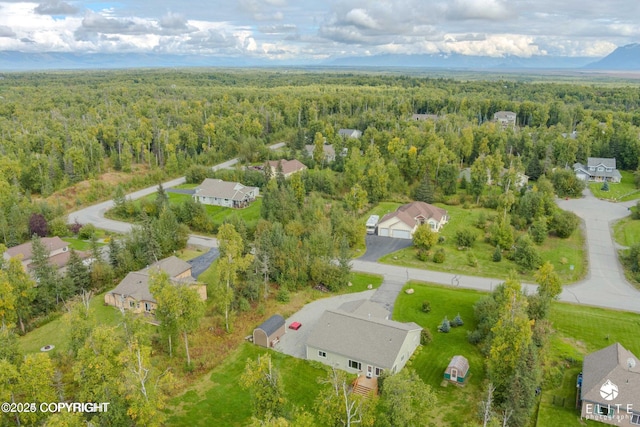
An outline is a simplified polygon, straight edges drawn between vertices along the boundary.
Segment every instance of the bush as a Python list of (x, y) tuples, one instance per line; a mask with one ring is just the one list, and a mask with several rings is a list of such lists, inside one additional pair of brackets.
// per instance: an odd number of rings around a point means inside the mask
[(609, 190), (609, 186), (608, 181), (604, 181), (603, 185), (601, 187), (601, 191), (603, 191), (608, 192)]
[(55, 236), (62, 237), (69, 236), (70, 232), (69, 226), (68, 226), (64, 217), (58, 217), (49, 222), (49, 232), (51, 236)]
[(478, 265), (478, 260), (474, 253), (472, 251), (468, 251), (470, 252), (467, 252), (467, 262), (469, 266), (473, 267), (477, 267)]
[(579, 179), (572, 170), (562, 169), (557, 169), (550, 177), (552, 184), (557, 195), (561, 197), (580, 197), (586, 185), (585, 181)]
[(435, 245), (438, 239), (438, 234), (432, 230), (428, 224), (421, 224), (413, 234), (413, 243), (416, 248), (420, 249), (428, 250)]
[(471, 247), (478, 237), (475, 231), (469, 228), (464, 228), (460, 229), (455, 233), (455, 237), (456, 244), (460, 247), (466, 248)]
[(435, 252), (433, 256), (433, 262), (438, 263), (444, 263), (446, 256), (445, 252), (443, 248), (438, 248)]
[(524, 270), (533, 270), (542, 264), (542, 260), (537, 250), (533, 245), (533, 244), (528, 236), (522, 235), (515, 244), (515, 248), (513, 252), (513, 261)]
[(461, 326), (465, 325), (464, 324), (463, 320), (461, 318), (460, 314), (458, 313), (451, 323), (451, 325), (456, 327)]
[(548, 230), (546, 218), (544, 216), (535, 220), (531, 226), (529, 230), (529, 234), (536, 245), (541, 245), (546, 239), (548, 234)]
[(450, 331), (451, 326), (450, 322), (446, 316), (445, 317), (442, 322), (438, 329), (440, 332), (447, 333)]
[(432, 342), (432, 335), (429, 329), (427, 328), (423, 328), (421, 332), (420, 340), (420, 344), (422, 345), (426, 345)]
[(421, 261), (428, 261), (428, 260), (430, 256), (430, 251), (423, 249), (418, 249), (417, 253), (416, 254), (417, 258)]
[(422, 306), (422, 311), (425, 313), (429, 313), (431, 310), (431, 305), (429, 301), (423, 301)]
[(500, 262), (502, 259), (502, 252), (500, 247), (498, 244), (495, 249), (493, 253), (492, 260), (495, 262)]
[(561, 210), (557, 210), (554, 214), (551, 220), (550, 228), (557, 237), (563, 238), (567, 238), (571, 236), (571, 235), (579, 225), (579, 218), (574, 213)]
[(282, 287), (278, 292), (276, 296), (276, 300), (279, 302), (284, 303), (288, 303), (290, 300), (290, 296), (289, 292), (286, 288)]
[(95, 226), (92, 224), (86, 224), (81, 227), (81, 228), (78, 233), (78, 238), (82, 239), (83, 240), (88, 240), (95, 236), (97, 230)]

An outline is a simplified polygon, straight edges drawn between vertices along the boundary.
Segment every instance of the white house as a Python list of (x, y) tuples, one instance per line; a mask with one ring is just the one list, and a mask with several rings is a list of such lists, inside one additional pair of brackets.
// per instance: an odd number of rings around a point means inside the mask
[(494, 121), (500, 123), (503, 128), (516, 126), (516, 121), (517, 115), (515, 112), (507, 111), (499, 111), (494, 114)]
[(420, 343), (421, 327), (413, 322), (405, 323), (389, 320), (389, 312), (379, 305), (368, 300), (360, 300), (343, 304), (336, 310), (326, 310), (311, 332), (306, 344), (306, 355), (308, 360), (314, 360), (351, 373), (364, 373), (369, 377), (377, 377), (385, 370), (394, 373), (402, 369)]
[(429, 224), (432, 230), (437, 232), (448, 220), (447, 211), (441, 208), (423, 202), (417, 201), (399, 207), (395, 212), (385, 215), (378, 224), (378, 235), (382, 236), (407, 239), (411, 239), (418, 226), (422, 224)]
[(236, 182), (229, 182), (218, 179), (213, 179), (207, 178), (196, 188), (192, 197), (197, 201), (204, 204), (236, 208), (242, 208), (247, 206), (256, 199), (259, 194), (259, 188), (246, 186)]
[(354, 129), (339, 129), (338, 134), (342, 137), (346, 139), (347, 138), (360, 138), (362, 135), (362, 131)]

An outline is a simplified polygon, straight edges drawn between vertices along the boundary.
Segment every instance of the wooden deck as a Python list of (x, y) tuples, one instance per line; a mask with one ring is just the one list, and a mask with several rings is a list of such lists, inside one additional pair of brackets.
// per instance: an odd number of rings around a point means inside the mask
[(378, 382), (376, 377), (368, 378), (364, 375), (360, 374), (356, 379), (353, 384), (353, 393), (358, 394), (365, 396), (374, 395), (378, 393)]

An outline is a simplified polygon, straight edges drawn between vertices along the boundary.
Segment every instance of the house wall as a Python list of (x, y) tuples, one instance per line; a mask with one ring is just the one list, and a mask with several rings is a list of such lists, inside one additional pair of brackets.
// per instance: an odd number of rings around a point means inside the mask
[[(307, 351), (307, 359), (316, 361), (334, 367), (350, 373), (366, 373), (368, 364), (374, 367), (374, 372), (376, 367), (389, 371), (392, 366), (383, 366), (375, 365), (363, 359), (358, 359), (354, 357), (347, 357), (326, 351), (326, 357), (320, 357), (318, 353), (321, 349), (307, 345), (306, 349)], [(359, 370), (349, 367), (349, 360), (354, 360), (361, 363), (361, 369)]]
[(404, 367), (411, 356), (417, 347), (420, 343), (420, 334), (421, 330), (419, 328), (418, 330), (410, 331), (407, 335), (403, 344), (398, 354), (394, 363), (395, 368), (394, 372), (398, 372)]
[(150, 305), (150, 312), (154, 312), (158, 306), (155, 302), (147, 301), (139, 301), (131, 297), (126, 297), (123, 301), (122, 295), (118, 294), (111, 293), (107, 293), (105, 296), (105, 304), (119, 308), (123, 308), (127, 310), (131, 311), (135, 313), (145, 313), (145, 304)]
[[(614, 405), (608, 407), (615, 412), (611, 418), (604, 416), (597, 415), (596, 408), (597, 403), (594, 402), (582, 401), (581, 414), (581, 419), (594, 420), (606, 424), (627, 427), (637, 427), (639, 424), (631, 424), (631, 415), (627, 413), (626, 408), (623, 404), (618, 411)], [(607, 406), (606, 404), (602, 404), (603, 406)]]
[(207, 296), (207, 292), (206, 285), (200, 284), (196, 285), (192, 285), (191, 288), (196, 290), (196, 291), (202, 300), (207, 300), (208, 294)]
[(257, 328), (253, 330), (253, 340), (254, 344), (264, 347), (268, 348), (269, 346), (269, 338), (266, 333), (266, 332), (261, 329)]
[(408, 231), (411, 237), (414, 229), (403, 222), (398, 220), (394, 218), (392, 218), (384, 222), (378, 224), (378, 235), (383, 236), (388, 236), (388, 237), (392, 236), (392, 230), (399, 230)]
[(224, 199), (215, 197), (211, 197), (195, 195), (196, 200), (203, 204), (219, 206), (228, 207), (232, 207), (232, 200), (228, 199)]
[(191, 276), (191, 269), (189, 269), (184, 272), (174, 277), (177, 279), (186, 278)]

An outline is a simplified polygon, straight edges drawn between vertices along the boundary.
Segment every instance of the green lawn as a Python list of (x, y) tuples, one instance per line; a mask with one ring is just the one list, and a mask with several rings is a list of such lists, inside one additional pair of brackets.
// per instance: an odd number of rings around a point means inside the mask
[(635, 220), (630, 217), (622, 219), (615, 224), (613, 228), (615, 241), (619, 244), (625, 246), (631, 246), (636, 243), (640, 242), (640, 220)]
[(640, 191), (636, 186), (634, 180), (633, 172), (625, 171), (620, 171), (622, 178), (620, 183), (609, 183), (609, 191), (605, 191), (601, 190), (603, 183), (590, 183), (588, 184), (591, 191), (597, 198), (621, 201), (632, 200), (640, 198)]
[(184, 394), (173, 399), (169, 403), (167, 425), (178, 426), (245, 426), (249, 422), (252, 412), (249, 392), (240, 387), (238, 380), (244, 371), (247, 359), (256, 359), (260, 355), (269, 352), (275, 368), (280, 372), (283, 382), (285, 394), (288, 403), (287, 410), (291, 409), (292, 404), (313, 413), (312, 409), (319, 387), (318, 380), (326, 376), (326, 368), (318, 364), (314, 364), (250, 344), (244, 343), (220, 365), (193, 388)]
[[(67, 312), (58, 318), (34, 330), (19, 338), (19, 342), (22, 352), (29, 353), (39, 352), (41, 347), (50, 344), (56, 346), (52, 353), (59, 351), (65, 353), (69, 348), (69, 324)], [(113, 307), (104, 305), (104, 294), (100, 294), (93, 297), (90, 302), (90, 307), (99, 325), (116, 325), (120, 322), (121, 316), (120, 312)]]
[[(432, 330), (433, 342), (425, 347), (411, 362), (423, 380), (435, 389), (439, 400), (439, 412), (442, 417), (438, 425), (462, 425), (467, 422), (477, 422), (475, 407), (482, 397), (481, 384), (485, 374), (483, 357), (479, 351), (467, 341), (467, 332), (475, 327), (472, 308), (474, 303), (485, 294), (477, 291), (465, 290), (411, 282), (408, 286), (414, 289), (414, 294), (401, 293), (396, 301), (393, 319), (403, 321), (413, 321)], [(635, 354), (640, 354), (640, 314), (555, 302), (551, 306), (550, 319), (555, 331), (550, 340), (550, 358), (552, 367), (549, 381), (543, 385), (538, 414), (537, 426), (580, 426), (579, 413), (575, 408), (577, 374), (582, 370), (582, 360), (585, 355), (618, 342)], [(444, 388), (440, 386), (442, 375), (451, 356), (461, 354), (468, 358), (472, 374), (468, 386), (463, 389), (451, 386)], [(437, 328), (445, 315), (451, 320), (459, 312), (466, 325), (460, 328), (453, 328), (449, 334), (437, 333)], [(431, 302), (432, 311), (426, 314), (421, 311), (421, 304), (425, 299)], [(587, 425), (600, 425), (588, 421)]]
[[(446, 239), (444, 243), (436, 245), (432, 250), (441, 247), (445, 250), (446, 258), (444, 263), (438, 264), (431, 261), (421, 261), (417, 258), (415, 250), (412, 246), (382, 257), (379, 261), (388, 264), (475, 276), (498, 278), (506, 278), (512, 270), (519, 271), (519, 267), (503, 255), (502, 262), (493, 262), (492, 258), (495, 248), (490, 244), (485, 242), (481, 230), (475, 229), (473, 225), (481, 211), (489, 218), (495, 215), (494, 210), (480, 208), (476, 209), (465, 209), (455, 206), (441, 206), (448, 211), (451, 219), (439, 233)], [(577, 229), (568, 239), (561, 239), (554, 237), (549, 237), (538, 249), (543, 260), (549, 260), (553, 265), (564, 283), (570, 283), (579, 280), (584, 276), (586, 263), (586, 256), (583, 248), (584, 242), (581, 230)], [(462, 227), (473, 227), (479, 236), (471, 250), (479, 262), (475, 267), (468, 264), (468, 250), (458, 250), (454, 237), (456, 232)], [(519, 274), (520, 278), (525, 281), (533, 281), (533, 271)]]
[[(429, 425), (441, 425), (460, 426), (477, 421), (476, 408), (482, 397), (482, 382), (485, 376), (484, 369), (484, 359), (478, 348), (468, 342), (467, 334), (475, 329), (476, 323), (473, 314), (473, 306), (477, 300), (486, 294), (478, 291), (455, 289), (415, 282), (410, 282), (405, 288), (414, 288), (414, 294), (400, 293), (394, 305), (393, 320), (405, 322), (412, 321), (430, 330), (434, 340), (420, 350), (407, 365), (416, 370), (419, 375), (436, 393), (438, 400), (438, 409)], [(443, 387), (443, 373), (454, 355), (464, 355), (469, 361), (471, 375), (465, 388), (449, 384)], [(464, 322), (463, 326), (451, 329), (450, 333), (440, 333), (436, 330), (446, 315), (451, 321), (459, 313)], [(430, 301), (432, 309), (430, 313), (423, 313), (422, 308), (422, 301)]]
[(372, 274), (355, 272), (351, 272), (350, 281), (353, 286), (344, 288), (342, 293), (355, 293), (368, 290), (368, 285), (371, 284), (373, 289), (377, 289), (382, 283), (383, 277), (378, 275)]

